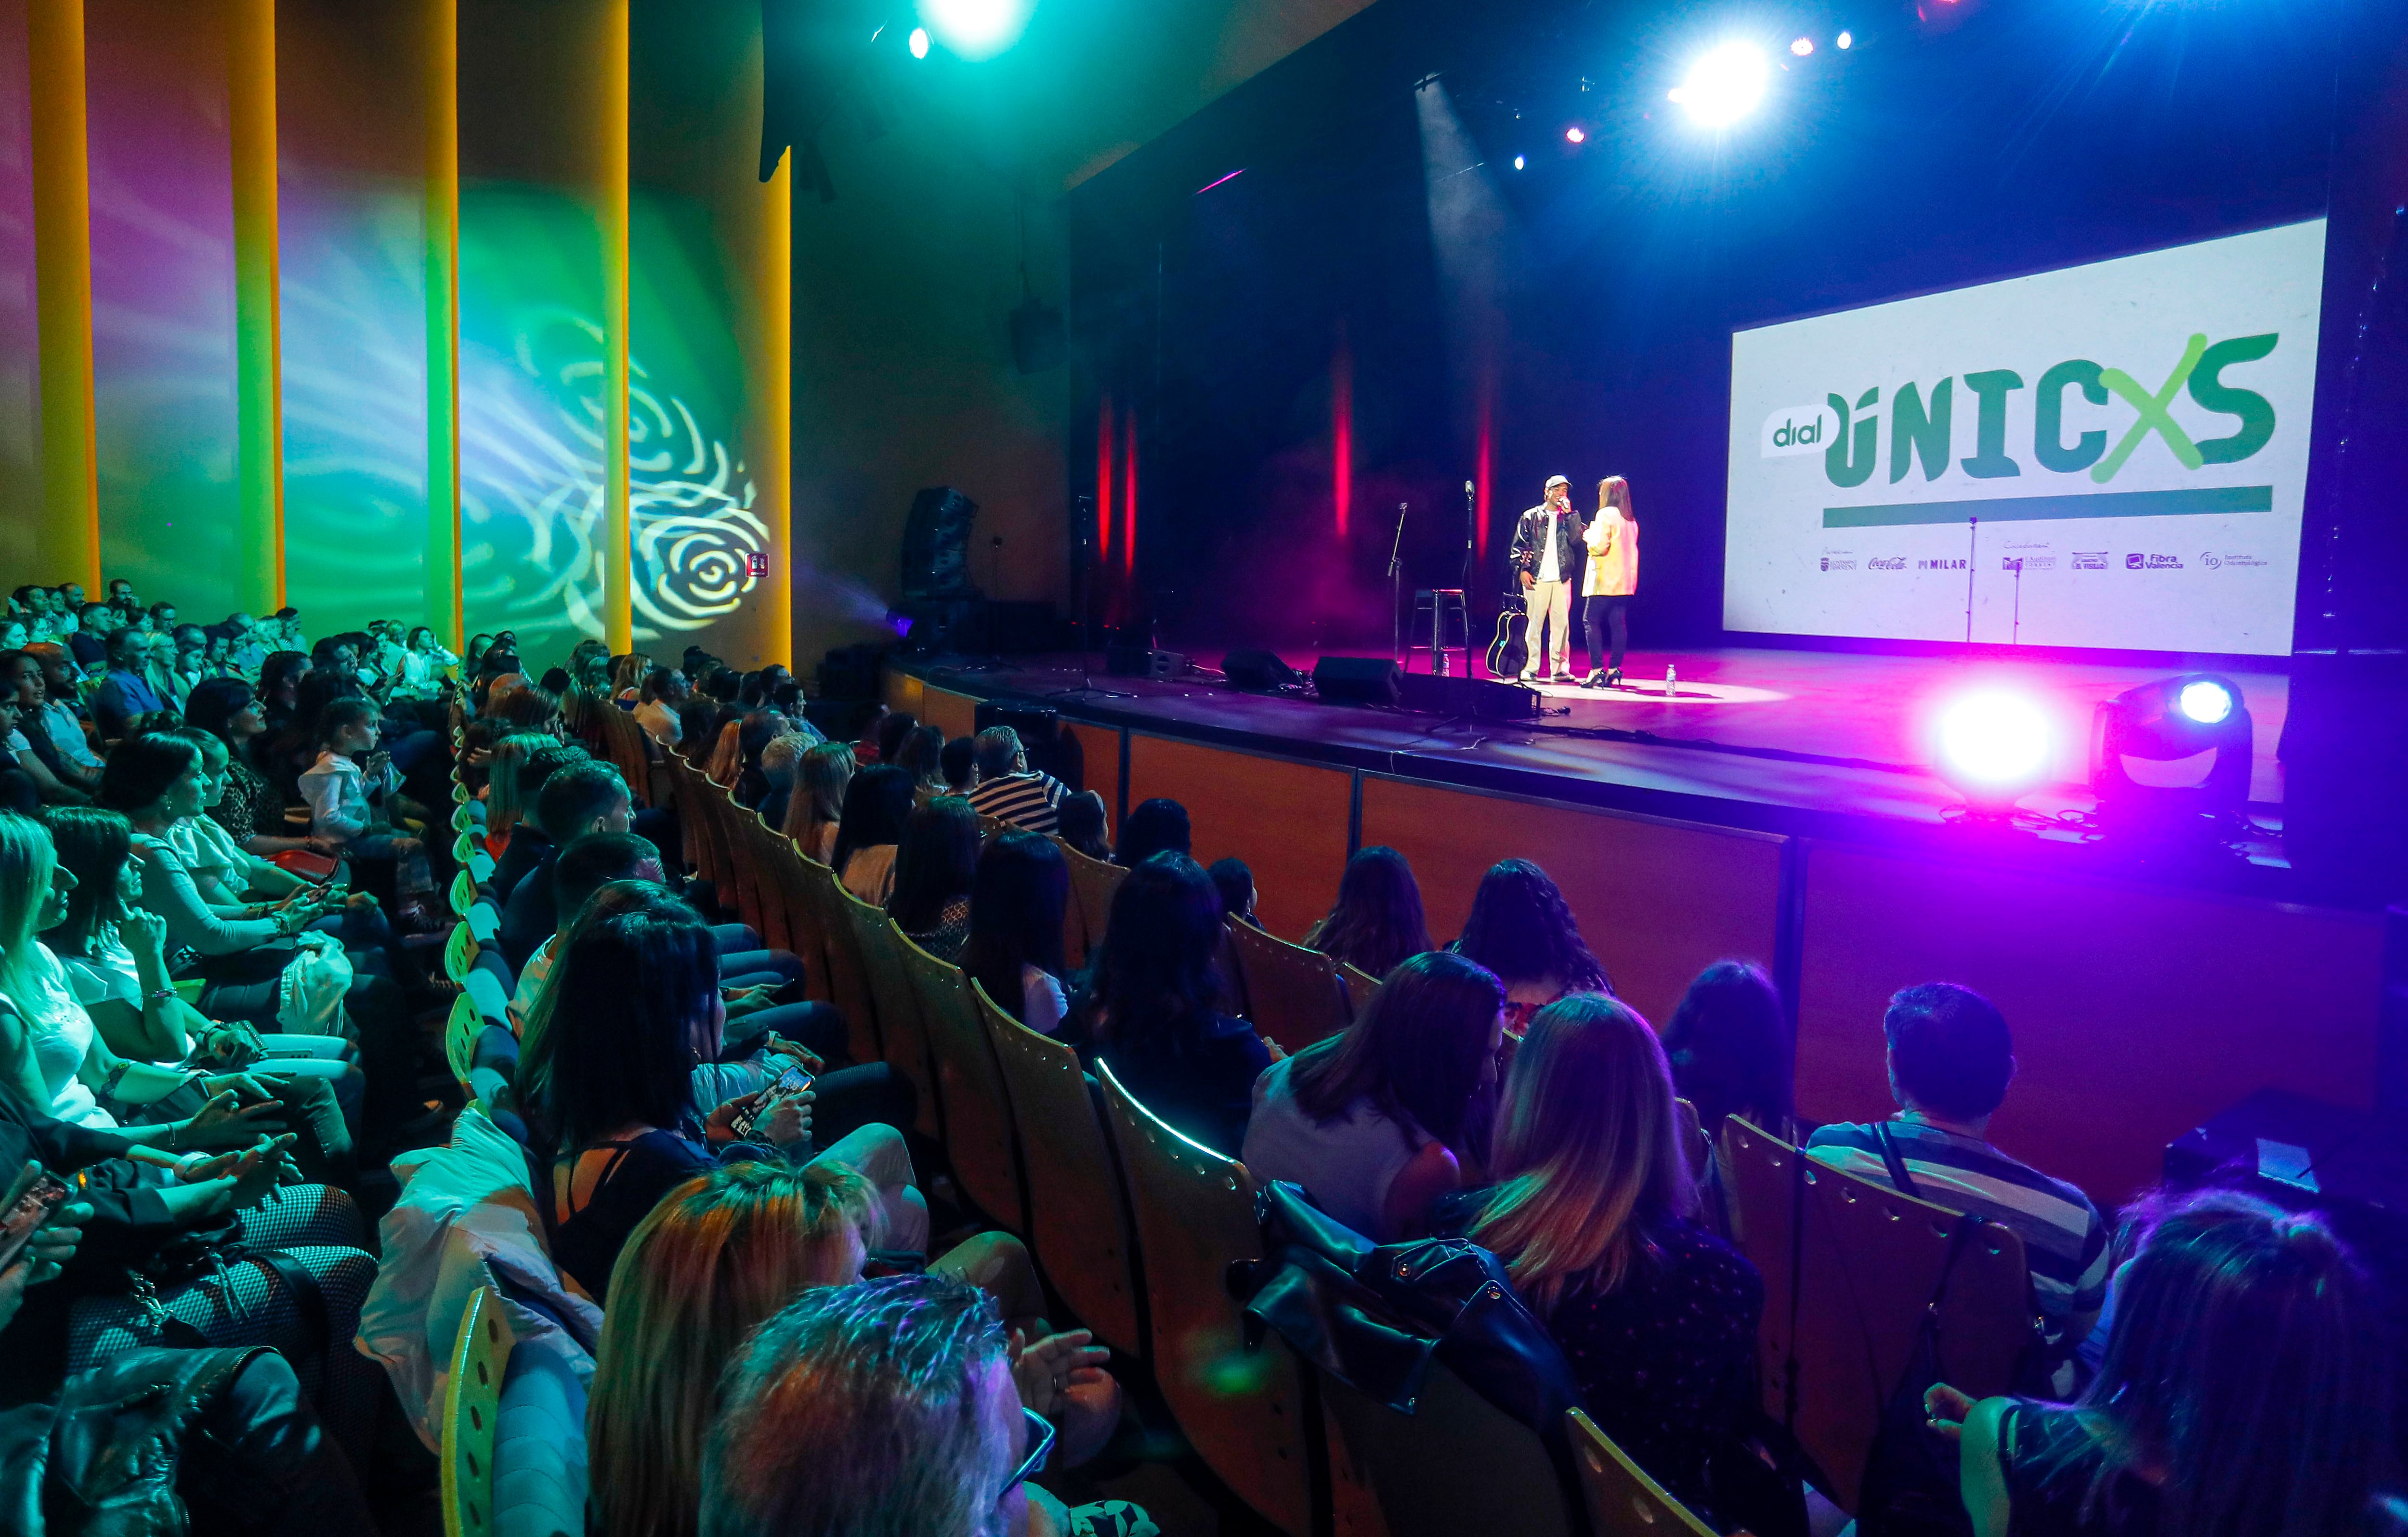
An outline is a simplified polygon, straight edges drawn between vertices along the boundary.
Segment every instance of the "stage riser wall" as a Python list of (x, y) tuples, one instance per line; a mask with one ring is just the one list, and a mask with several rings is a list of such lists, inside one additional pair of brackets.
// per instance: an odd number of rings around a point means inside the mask
[[(1162, 794), (1188, 806), (1199, 861), (1235, 852), (1253, 867), (1266, 926), (1294, 940), (1328, 909), (1352, 848), (1387, 843), (1412, 861), (1436, 941), (1457, 934), (1482, 872), (1500, 858), (1527, 857), (1549, 870), (1623, 997), (1661, 1029), (1698, 969), (1733, 956), (1796, 976), (1799, 1112), (1815, 1121), (1870, 1118), (1891, 1110), (1880, 1019), (1891, 993), (1920, 981), (1958, 981), (1996, 1000), (2014, 1031), (2019, 1074), (1991, 1131), (2002, 1147), (2081, 1186), (2110, 1209), (2156, 1181), (2166, 1144), (2259, 1088), (2276, 1087), (2357, 1109), (2371, 1108), (2374, 1092), (2381, 930), (2372, 914), (1965, 866), (1818, 839), (1799, 839), (1631, 815), (1318, 765), (1131, 731), (1125, 806)], [(972, 702), (892, 674), (889, 704), (966, 732)], [(1078, 724), (1091, 784), (1112, 804), (1121, 731)], [(1800, 915), (1784, 936), (1782, 913)]]

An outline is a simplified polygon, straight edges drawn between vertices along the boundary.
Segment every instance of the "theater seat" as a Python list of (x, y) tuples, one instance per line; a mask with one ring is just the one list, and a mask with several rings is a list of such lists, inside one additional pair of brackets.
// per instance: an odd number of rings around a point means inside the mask
[(1350, 1021), (1351, 1008), (1335, 962), (1324, 954), (1285, 942), (1248, 923), (1231, 919), (1225, 926), (1241, 968), (1250, 1018), (1257, 1030), (1291, 1055), (1344, 1030)]
[(1019, 1233), (1026, 1229), (1025, 1196), (1010, 1108), (994, 1050), (970, 993), (971, 983), (958, 967), (939, 960), (898, 932), (894, 940), (917, 1003), (940, 1103), (945, 1146), (956, 1180), (965, 1195), (996, 1224)]
[(1585, 1413), (1575, 1408), (1568, 1416), (1574, 1459), (1580, 1470), (1594, 1537), (1716, 1537), (1713, 1530), (1655, 1482), (1597, 1427)]

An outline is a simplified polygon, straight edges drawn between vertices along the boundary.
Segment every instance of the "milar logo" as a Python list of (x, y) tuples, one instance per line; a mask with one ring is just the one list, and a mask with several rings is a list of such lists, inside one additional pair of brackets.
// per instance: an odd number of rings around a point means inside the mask
[(1777, 410), (1766, 418), (1760, 433), (1760, 453), (1767, 458), (1820, 453), (1836, 438), (1840, 420), (1828, 406), (1804, 405)]
[(1951, 559), (1928, 559), (1916, 561), (1916, 569), (1920, 571), (1961, 571), (1967, 569), (1968, 562), (1965, 558)]
[[(2277, 348), (2278, 332), (2215, 341), (2194, 333), (2161, 384), (2152, 391), (2128, 372), (2080, 358), (2057, 363), (2030, 384), (2034, 429), (2028, 456), (2042, 470), (2065, 475), (2083, 473), (2101, 486), (2114, 479), (2143, 443), (2154, 434), (2186, 470), (2247, 460), (2264, 448), (2274, 434), (2277, 415), (2265, 395), (2223, 381), (2224, 370), (2266, 358)], [(1842, 489), (1861, 486), (1885, 466), (1887, 482), (1900, 483), (1919, 465), (1925, 481), (1937, 480), (1951, 466), (1958, 375), (1925, 387), (1916, 380), (1896, 386), (1888, 404), (1888, 451), (1882, 453), (1882, 387), (1868, 387), (1854, 398), (1831, 391), (1826, 407), (1796, 406), (1773, 413), (1761, 429), (1761, 453), (1767, 458), (1822, 451), (1829, 483)], [(1970, 477), (1987, 479), (2019, 477), (2026, 472), (2007, 443), (2010, 397), (2028, 387), (2022, 374), (1995, 367), (1960, 376), (1974, 417), (1974, 453), (1956, 462)], [(2092, 406), (2120, 399), (2134, 416), (2114, 444), (2106, 429), (2087, 430), (2068, 443), (2063, 429), (2065, 392), (2076, 389)], [(2195, 441), (2169, 409), (2185, 391), (2200, 409), (2234, 420), (2232, 432)]]

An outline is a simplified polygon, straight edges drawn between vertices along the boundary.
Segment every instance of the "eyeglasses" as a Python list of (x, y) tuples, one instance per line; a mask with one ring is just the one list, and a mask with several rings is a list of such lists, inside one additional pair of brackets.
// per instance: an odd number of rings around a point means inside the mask
[(998, 1492), (998, 1498), (1008, 1494), (1042, 1470), (1053, 1448), (1056, 1433), (1054, 1426), (1042, 1416), (1024, 1406), (1023, 1415), (1028, 1428), (1028, 1452)]

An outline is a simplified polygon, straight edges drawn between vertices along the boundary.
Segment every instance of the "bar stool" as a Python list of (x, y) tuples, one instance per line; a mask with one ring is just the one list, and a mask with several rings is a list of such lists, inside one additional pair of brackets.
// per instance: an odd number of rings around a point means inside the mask
[(1432, 676), (1449, 676), (1448, 652), (1465, 656), (1468, 669), (1469, 624), (1465, 592), (1459, 589), (1422, 590), (1415, 591), (1412, 619), (1408, 631), (1406, 671), (1410, 671), (1411, 656), (1414, 650), (1427, 649), (1432, 653)]

